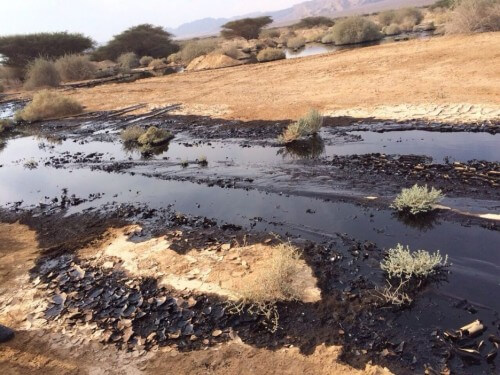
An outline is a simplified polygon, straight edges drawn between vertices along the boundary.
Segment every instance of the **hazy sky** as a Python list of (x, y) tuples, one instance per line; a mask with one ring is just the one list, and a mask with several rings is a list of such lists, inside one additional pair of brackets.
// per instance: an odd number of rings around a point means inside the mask
[(68, 31), (81, 32), (94, 38), (99, 42), (103, 42), (128, 27), (142, 23), (150, 23), (166, 27), (175, 27), (183, 23), (206, 17), (230, 17), (258, 11), (267, 11), (283, 9), (304, 0), (0, 0), (0, 8), (2, 12), (2, 19), (0, 23), (0, 35), (49, 31)]

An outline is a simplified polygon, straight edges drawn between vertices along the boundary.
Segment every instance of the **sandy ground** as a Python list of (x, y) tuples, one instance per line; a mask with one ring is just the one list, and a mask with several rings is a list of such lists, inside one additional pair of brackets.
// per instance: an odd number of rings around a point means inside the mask
[(147, 103), (150, 108), (176, 103), (184, 104), (182, 113), (209, 115), (214, 117), (235, 118), (246, 120), (267, 119), (292, 119), (302, 115), (313, 106), (328, 114), (399, 119), (424, 118), (445, 121), (480, 121), (500, 118), (500, 33), (485, 33), (468, 36), (438, 37), (428, 40), (416, 40), (382, 45), (303, 58), (198, 72), (190, 72), (142, 80), (127, 84), (110, 84), (88, 89), (75, 90), (69, 94), (79, 100), (90, 110), (103, 110), (120, 108), (138, 103)]
[[(306, 356), (300, 353), (297, 348), (285, 348), (275, 351), (255, 348), (241, 342), (237, 337), (231, 342), (205, 350), (182, 353), (168, 347), (146, 353), (120, 351), (113, 346), (101, 344), (90, 336), (91, 328), (83, 326), (70, 331), (68, 327), (58, 326), (56, 322), (48, 322), (36, 316), (47, 307), (47, 297), (30, 282), (28, 273), (40, 251), (35, 232), (21, 224), (0, 224), (0, 323), (10, 326), (16, 331), (15, 339), (0, 345), (0, 374), (16, 374), (128, 374), (278, 374), (361, 374), (382, 375), (391, 374), (388, 370), (367, 364), (365, 370), (357, 370), (339, 362), (341, 347), (319, 345), (313, 354)], [(97, 243), (95, 248), (88, 247), (82, 250), (82, 255), (98, 254), (113, 257), (114, 246), (128, 246), (122, 259), (125, 263), (137, 260), (138, 251), (152, 251), (164, 245), (159, 239), (147, 241), (142, 244), (133, 243), (123, 244), (125, 230), (110, 230), (106, 238), (108, 245)], [(243, 247), (240, 255), (250, 250)]]

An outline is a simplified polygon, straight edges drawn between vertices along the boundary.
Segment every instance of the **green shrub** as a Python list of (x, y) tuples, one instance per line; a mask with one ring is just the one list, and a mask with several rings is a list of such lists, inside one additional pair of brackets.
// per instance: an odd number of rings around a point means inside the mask
[(93, 47), (95, 42), (91, 39), (81, 34), (62, 32), (57, 32), (53, 33), (42, 33), (6, 36), (0, 37), (0, 54), (6, 57), (5, 64), (12, 67), (24, 68), (35, 59), (42, 56), (48, 59), (55, 59), (68, 54), (79, 54)]
[(157, 146), (165, 143), (169, 141), (173, 138), (172, 134), (168, 131), (163, 129), (160, 129), (154, 126), (150, 126), (136, 141), (141, 145)]
[(257, 60), (260, 62), (265, 62), (283, 59), (287, 58), (286, 57), (286, 55), (284, 51), (278, 48), (273, 48), (269, 47), (260, 51), (257, 55)]
[(52, 61), (47, 60), (43, 58), (36, 58), (33, 62), (29, 64), (26, 75), (26, 79), (24, 83), (24, 87), (29, 90), (37, 88), (46, 87), (55, 87), (60, 84), (61, 78), (57, 69), (55, 65)]
[(433, 206), (439, 202), (444, 197), (441, 191), (434, 188), (428, 189), (427, 185), (423, 186), (419, 186), (416, 184), (410, 188), (403, 188), (400, 194), (396, 198), (391, 206), (393, 208), (401, 212), (408, 212), (414, 215), (421, 213), (425, 213), (433, 210)]
[(122, 53), (133, 52), (138, 56), (151, 56), (154, 58), (160, 58), (164, 56), (168, 56), (173, 53), (177, 52), (180, 48), (171, 39), (172, 35), (159, 26), (155, 26), (150, 24), (143, 24), (132, 27), (117, 35), (109, 42), (95, 51), (93, 55), (95, 60), (99, 61), (106, 60), (116, 60)]
[(319, 16), (314, 16), (310, 17), (307, 17), (302, 19), (297, 23), (291, 26), (296, 29), (307, 29), (315, 27), (323, 26), (330, 27), (334, 25), (334, 23), (333, 19), (327, 17)]
[(197, 40), (189, 42), (183, 46), (180, 52), (181, 61), (185, 64), (189, 64), (193, 60), (199, 56), (206, 55), (214, 51), (218, 46), (218, 42), (213, 39), (203, 39), (201, 40)]
[(121, 69), (125, 71), (130, 71), (128, 70), (136, 68), (140, 66), (139, 60), (136, 54), (132, 52), (127, 52), (129, 53), (124, 53), (119, 56), (117, 60), (118, 64), (120, 65)]
[(87, 56), (81, 55), (66, 55), (55, 61), (55, 66), (61, 78), (65, 81), (75, 81), (82, 80), (91, 79), (95, 77), (96, 69), (95, 64), (91, 62)]
[(130, 126), (125, 129), (120, 133), (120, 137), (123, 141), (124, 142), (128, 143), (129, 142), (137, 142), (139, 138), (139, 137), (145, 133), (144, 129), (138, 125), (132, 125), (134, 126)]
[(452, 12), (449, 22), (446, 25), (446, 33), (451, 34), (486, 32), (500, 31), (500, 2), (497, 0), (461, 0)]
[(58, 93), (46, 90), (42, 90), (34, 95), (32, 101), (23, 109), (17, 112), (15, 118), (17, 120), (22, 120), (31, 122), (41, 120), (74, 115), (81, 113), (83, 111), (83, 107), (75, 100)]
[(305, 38), (301, 36), (296, 36), (298, 37), (295, 37), (288, 39), (287, 43), (287, 47), (293, 49), (299, 49), (305, 46), (306, 42), (306, 40)]
[(258, 38), (262, 28), (272, 23), (272, 18), (268, 16), (252, 18), (246, 18), (238, 20), (227, 22), (226, 24), (222, 25), (221, 36), (225, 38), (230, 39), (237, 37), (241, 37), (249, 40)]
[(150, 65), (150, 64), (154, 59), (153, 57), (149, 56), (143, 56), (139, 61), (140, 65), (144, 67), (146, 67)]
[(313, 135), (319, 132), (323, 124), (323, 118), (319, 111), (313, 109), (308, 112), (308, 114), (301, 118), (296, 122), (289, 125), (285, 130), (282, 135), (278, 136), (278, 141), (285, 144), (295, 141), (303, 137)]
[(334, 43), (338, 45), (350, 44), (373, 41), (381, 39), (382, 35), (377, 25), (371, 21), (361, 17), (350, 17), (335, 24), (332, 29)]
[(401, 33), (401, 28), (396, 24), (392, 24), (388, 26), (385, 26), (382, 30), (382, 32), (386, 35), (396, 35)]
[(389, 278), (409, 279), (413, 277), (424, 279), (436, 273), (441, 268), (447, 266), (448, 260), (447, 256), (443, 259), (439, 251), (432, 254), (424, 250), (418, 250), (412, 253), (407, 245), (405, 249), (403, 245), (398, 243), (396, 248), (389, 249), (386, 257), (380, 264), (381, 269), (386, 272)]

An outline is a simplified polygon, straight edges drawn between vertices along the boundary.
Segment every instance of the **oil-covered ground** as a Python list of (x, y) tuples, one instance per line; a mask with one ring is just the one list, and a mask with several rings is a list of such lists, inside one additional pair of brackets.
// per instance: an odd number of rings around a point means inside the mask
[[(161, 110), (146, 115), (132, 116), (101, 112), (88, 117), (22, 125), (0, 138), (0, 220), (5, 223), (19, 222), (35, 231), (42, 251), (34, 257), (26, 288), (39, 291), (50, 301), (31, 313), (30, 321), (49, 327), (90, 327), (90, 333), (83, 331), (74, 335), (139, 354), (172, 346), (182, 352), (198, 351), (238, 338), (255, 348), (273, 349), (296, 347), (307, 357), (320, 345), (342, 345), (341, 360), (359, 369), (371, 361), (399, 374), (452, 372), (461, 374), (498, 373), (500, 362), (495, 352), (500, 334), (500, 221), (500, 125), (493, 123), (458, 125), (418, 122), (404, 123), (346, 118), (329, 118), (318, 136), (285, 148), (275, 141), (288, 122), (240, 122), (189, 116), (172, 116)], [(279, 303), (279, 330), (271, 332), (261, 317), (229, 311), (223, 291), (193, 284), (204, 270), (197, 255), (208, 253), (237, 262), (231, 251), (253, 246), (261, 249), (286, 240), (298, 246), (321, 294), (317, 300)], [(386, 305), (376, 291), (386, 283), (379, 265), (386, 250), (399, 243), (448, 255), (451, 265), (445, 274), (415, 289), (411, 306), (403, 308)], [(397, 214), (389, 207), (396, 193), (417, 183), (442, 189), (446, 196), (439, 211), (416, 220)], [(118, 133), (130, 124), (153, 125), (170, 130), (176, 136), (169, 144), (145, 150), (123, 146)], [(487, 327), (477, 336), (455, 341), (445, 334), (478, 319)], [(127, 234), (127, 241), (116, 247), (124, 250), (127, 243), (144, 244), (144, 250), (127, 259), (109, 244)], [(0, 298), (0, 316), (14, 306), (6, 291)], [(167, 241), (170, 253), (145, 254), (160, 241)], [(180, 272), (174, 265), (186, 257), (198, 259)], [(9, 117), (17, 103), (9, 103), (0, 108), (0, 116)], [(251, 272), (244, 268), (231, 270), (232, 277), (239, 278)], [(130, 228), (126, 234), (112, 234), (110, 228)], [(168, 256), (177, 261), (163, 268)]]

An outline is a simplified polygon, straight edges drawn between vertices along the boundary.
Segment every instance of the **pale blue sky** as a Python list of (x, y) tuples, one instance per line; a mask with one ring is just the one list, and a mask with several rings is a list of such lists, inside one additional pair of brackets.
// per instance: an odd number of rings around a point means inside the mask
[(0, 22), (0, 35), (49, 31), (70, 31), (81, 32), (90, 36), (100, 42), (106, 41), (113, 35), (131, 26), (143, 23), (150, 23), (167, 27), (175, 27), (183, 23), (206, 17), (230, 17), (258, 11), (268, 11), (286, 8), (304, 0), (0, 0), (0, 8), (2, 12), (2, 18)]

